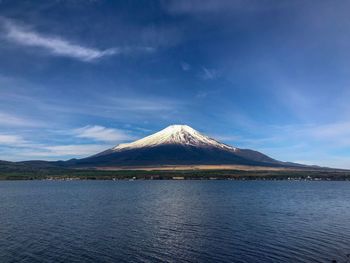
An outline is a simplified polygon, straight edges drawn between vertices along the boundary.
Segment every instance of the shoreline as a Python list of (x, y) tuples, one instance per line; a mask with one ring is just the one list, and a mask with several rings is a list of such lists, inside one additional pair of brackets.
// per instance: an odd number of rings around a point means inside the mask
[(61, 176), (53, 177), (24, 177), (16, 177), (0, 178), (0, 182), (3, 181), (289, 181), (293, 182), (310, 181), (326, 181), (330, 182), (335, 181), (350, 181), (350, 177), (342, 178), (335, 178), (327, 177), (323, 178), (317, 177), (312, 178), (290, 177), (286, 178), (276, 177), (223, 177), (185, 177), (181, 178), (167, 177), (156, 178), (140, 177), (136, 178), (132, 177), (125, 177), (121, 178), (113, 177), (83, 177), (85, 176), (77, 177), (59, 177)]
[(211, 169), (179, 169), (185, 167), (176, 167), (176, 169), (169, 169), (169, 167), (161, 167), (163, 169), (139, 168), (131, 170), (125, 169), (111, 170), (111, 168), (105, 169), (88, 168), (82, 169), (56, 168), (49, 167), (33, 169), (22, 168), (14, 169), (8, 169), (0, 170), (0, 180), (291, 180), (299, 181), (304, 180), (321, 181), (345, 181), (350, 180), (350, 170), (314, 169), (286, 169), (259, 167), (240, 167), (234, 166), (236, 169), (221, 169), (214, 169), (216, 166), (210, 166)]

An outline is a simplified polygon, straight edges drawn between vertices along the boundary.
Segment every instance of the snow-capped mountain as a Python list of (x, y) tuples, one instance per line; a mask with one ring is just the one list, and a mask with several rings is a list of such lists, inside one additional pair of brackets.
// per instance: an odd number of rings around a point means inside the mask
[(99, 166), (146, 166), (169, 165), (178, 165), (213, 164), (217, 165), (222, 164), (234, 164), (276, 166), (284, 165), (283, 163), (273, 159), (257, 151), (246, 149), (242, 149), (224, 144), (201, 133), (186, 125), (171, 125), (156, 133), (130, 143), (121, 144), (90, 157), (78, 160), (72, 160), (69, 164), (80, 166), (98, 167)]
[(130, 149), (134, 149), (148, 147), (153, 147), (161, 145), (185, 145), (197, 147), (215, 147), (223, 149), (235, 151), (237, 149), (235, 148), (219, 142), (211, 138), (206, 136), (195, 130), (189, 126), (185, 125), (172, 125), (156, 133), (136, 141), (129, 143), (121, 144), (111, 149), (114, 151), (118, 151)]

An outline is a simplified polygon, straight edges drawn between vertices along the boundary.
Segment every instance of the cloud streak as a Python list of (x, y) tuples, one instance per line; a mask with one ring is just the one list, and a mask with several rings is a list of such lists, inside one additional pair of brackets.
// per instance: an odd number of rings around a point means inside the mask
[(219, 72), (215, 69), (211, 69), (204, 67), (202, 67), (202, 72), (201, 77), (205, 80), (211, 80), (215, 79), (219, 77)]
[(9, 114), (4, 112), (0, 112), (0, 127), (34, 127), (43, 126), (44, 124), (40, 122), (35, 120), (27, 119), (21, 117), (15, 116), (17, 115)]
[(15, 161), (33, 159), (53, 160), (57, 160), (58, 157), (64, 159), (76, 157), (81, 157), (95, 154), (111, 147), (111, 145), (102, 143), (100, 144), (92, 142), (85, 144), (68, 144), (67, 142), (64, 144), (54, 145), (39, 143), (32, 142), (27, 140), (20, 135), (12, 134), (0, 134), (0, 160), (10, 160)]
[[(112, 92), (80, 91), (81, 100), (74, 100), (74, 95), (68, 93), (59, 98), (47, 96), (46, 92), (41, 86), (31, 82), (18, 80), (2, 81), (1, 76), (0, 77), (0, 127), (8, 127), (12, 126), (21, 127), (52, 127), (53, 122), (57, 126), (62, 125), (73, 116), (84, 116), (108, 118), (115, 120), (129, 120), (159, 119), (179, 111), (187, 106), (187, 102), (183, 100), (182, 101), (164, 96), (151, 96), (148, 94), (138, 93), (140, 94), (133, 93), (125, 95)], [(10, 113), (9, 105), (18, 105), (16, 114)], [(34, 86), (36, 89), (36, 93), (30, 92)]]
[(87, 126), (80, 128), (74, 130), (75, 136), (79, 138), (94, 139), (92, 140), (107, 142), (118, 142), (126, 140), (131, 139), (131, 136), (124, 132), (124, 131), (116, 129), (103, 127), (104, 126), (100, 126), (94, 125), (96, 126)]
[(114, 55), (127, 54), (135, 52), (151, 52), (155, 49), (151, 47), (116, 47), (102, 50), (100, 49), (88, 47), (78, 44), (72, 42), (56, 36), (50, 36), (39, 33), (20, 26), (8, 20), (5, 20), (5, 38), (9, 41), (15, 43), (19, 45), (33, 47), (42, 48), (46, 50), (50, 53), (57, 56), (68, 57), (82, 61), (89, 62), (97, 60), (101, 58)]
[(102, 145), (92, 144), (87, 144), (85, 145), (66, 145), (48, 146), (43, 148), (43, 151), (33, 152), (30, 153), (31, 156), (51, 156), (49, 157), (57, 156), (61, 157), (68, 156), (77, 156), (90, 155), (95, 154), (102, 151), (106, 149), (106, 146)]
[(22, 146), (27, 143), (21, 136), (15, 135), (4, 134), (0, 134), (0, 145), (10, 146), (14, 146), (18, 147)]
[(31, 147), (21, 148), (21, 150), (18, 154), (18, 148), (0, 148), (0, 159), (3, 160), (19, 161), (40, 159), (41, 160), (51, 160), (55, 161), (59, 158), (65, 159), (74, 158), (92, 155), (102, 151), (106, 149), (106, 145), (92, 144), (68, 144), (66, 145), (46, 146), (44, 145), (35, 147)]
[[(24, 137), (16, 132), (8, 133), (0, 133), (0, 160), (23, 160), (34, 159), (55, 160), (58, 158), (66, 159), (73, 158), (78, 158), (95, 154), (107, 149), (120, 142), (133, 139), (134, 138), (125, 131), (119, 129), (109, 128), (103, 126), (93, 125), (90, 125), (76, 129), (64, 130), (55, 133), (55, 138), (44, 142), (37, 142), (35, 140), (28, 140)], [(77, 138), (85, 139), (83, 141), (77, 142)]]

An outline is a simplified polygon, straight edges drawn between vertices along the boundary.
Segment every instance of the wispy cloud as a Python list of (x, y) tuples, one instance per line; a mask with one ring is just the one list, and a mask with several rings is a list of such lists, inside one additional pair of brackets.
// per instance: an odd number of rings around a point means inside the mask
[(0, 127), (7, 126), (5, 127), (10, 127), (14, 126), (19, 127), (36, 127), (44, 125), (43, 123), (35, 120), (28, 119), (14, 115), (15, 114), (9, 114), (4, 112), (0, 112)]
[[(137, 94), (133, 93), (127, 95), (119, 94), (114, 92), (80, 91), (81, 100), (74, 100), (74, 95), (66, 94), (59, 98), (55, 96), (49, 97), (46, 93), (44, 88), (29, 82), (22, 82), (18, 80), (7, 82), (1, 81), (0, 75), (0, 126), (10, 125), (36, 127), (56, 124), (62, 125), (62, 121), (72, 118), (73, 115), (81, 115), (108, 118), (115, 120), (135, 120), (155, 118), (160, 119), (176, 112), (186, 106), (187, 102), (183, 100), (179, 100), (163, 96), (152, 96), (148, 94), (141, 93)], [(19, 115), (9, 114), (9, 105), (20, 105), (17, 107)], [(30, 91), (36, 88), (36, 94)]]
[(108, 128), (102, 126), (98, 126), (97, 125), (93, 126), (87, 126), (80, 128), (74, 130), (75, 137), (82, 138), (92, 139), (97, 141), (114, 142), (118, 142), (126, 140), (133, 138), (123, 130)]
[(333, 139), (341, 137), (345, 137), (349, 138), (350, 136), (350, 122), (339, 122), (335, 123), (332, 123), (328, 124), (320, 125), (316, 127), (313, 127), (307, 131), (317, 138), (321, 138), (319, 139), (326, 138), (331, 138)]
[(316, 124), (304, 124), (296, 125), (274, 126), (269, 126), (265, 128), (270, 134), (274, 134), (274, 136), (268, 138), (271, 142), (275, 141), (281, 141), (290, 142), (293, 140), (300, 142), (304, 142), (322, 144), (326, 149), (348, 147), (350, 146), (350, 121), (343, 121), (339, 122)]
[(183, 62), (180, 64), (183, 71), (188, 71), (192, 68), (191, 67), (188, 63), (184, 62)]
[(13, 42), (20, 45), (33, 47), (42, 48), (54, 55), (68, 57), (76, 59), (87, 62), (96, 60), (107, 56), (123, 54), (127, 54), (133, 52), (151, 52), (155, 49), (151, 47), (115, 47), (103, 50), (95, 48), (87, 47), (56, 36), (50, 36), (39, 33), (20, 26), (16, 24), (11, 21), (6, 19), (4, 25), (5, 23), (5, 38), (9, 41)]
[(18, 148), (0, 148), (0, 160), (16, 161), (33, 160), (50, 160), (55, 161), (59, 159), (66, 160), (72, 158), (77, 158), (89, 156), (97, 153), (102, 151), (106, 149), (106, 145), (92, 144), (77, 144), (75, 145), (66, 145), (48, 146), (21, 148), (21, 152), (18, 152)]
[(233, 142), (242, 140), (243, 139), (239, 136), (235, 135), (217, 135), (213, 134), (215, 135), (211, 135), (211, 138), (213, 138), (219, 141), (226, 142)]
[[(133, 139), (133, 137), (124, 130), (109, 128), (102, 126), (95, 125), (74, 129), (69, 129), (58, 131), (52, 131), (54, 138), (48, 139), (44, 142), (34, 137), (27, 133), (27, 136), (22, 136), (21, 131), (14, 130), (12, 133), (0, 133), (0, 160), (29, 160), (37, 159), (50, 160), (78, 158), (95, 154), (107, 149), (120, 142)], [(77, 138), (85, 139), (83, 142)]]
[(90, 144), (86, 144), (84, 145), (65, 145), (51, 146), (47, 146), (42, 149), (42, 151), (34, 152), (31, 153), (31, 156), (48, 156), (52, 157), (55, 156), (79, 156), (90, 155), (95, 154), (102, 151), (106, 149), (106, 145)]
[(162, 97), (151, 97), (145, 96), (141, 97), (128, 97), (120, 98), (114, 97), (109, 99), (112, 103), (112, 108), (123, 110), (132, 111), (159, 111), (172, 110), (178, 106), (178, 102), (171, 99), (166, 98)]
[(218, 70), (214, 69), (210, 69), (205, 67), (202, 67), (202, 70), (201, 77), (206, 80), (211, 80), (215, 79), (219, 77), (219, 73)]
[(115, 120), (141, 120), (153, 118), (160, 119), (164, 116), (169, 116), (169, 114), (173, 114), (178, 110), (180, 106), (186, 103), (162, 97), (149, 98), (147, 95), (142, 96), (136, 95), (138, 96), (119, 97), (114, 94), (107, 95), (103, 94), (92, 93), (88, 95), (93, 103), (81, 103), (75, 104), (58, 101), (40, 101), (37, 107), (39, 107), (47, 112), (57, 112), (71, 116), (74, 114), (79, 115), (93, 116), (107, 118)]
[(107, 149), (111, 147), (111, 145), (104, 143), (99, 144), (90, 142), (86, 144), (72, 144), (64, 143), (57, 145), (50, 145), (50, 143), (37, 143), (33, 141), (25, 139), (23, 136), (15, 134), (0, 134), (0, 160), (31, 160), (35, 159), (50, 160), (57, 160), (57, 158), (67, 159), (72, 158), (80, 158), (85, 156), (92, 155)]
[(27, 143), (21, 136), (15, 135), (4, 134), (0, 134), (0, 145), (10, 146), (14, 146), (18, 147), (23, 145)]

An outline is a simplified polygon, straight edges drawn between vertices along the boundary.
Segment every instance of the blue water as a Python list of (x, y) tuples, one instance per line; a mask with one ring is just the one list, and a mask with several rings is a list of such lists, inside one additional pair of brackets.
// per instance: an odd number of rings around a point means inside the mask
[(0, 263), (11, 262), (331, 262), (334, 258), (339, 262), (347, 262), (346, 254), (350, 253), (350, 182), (300, 182), (278, 181), (86, 181), (27, 181), (15, 182), (5, 181), (0, 183)]

